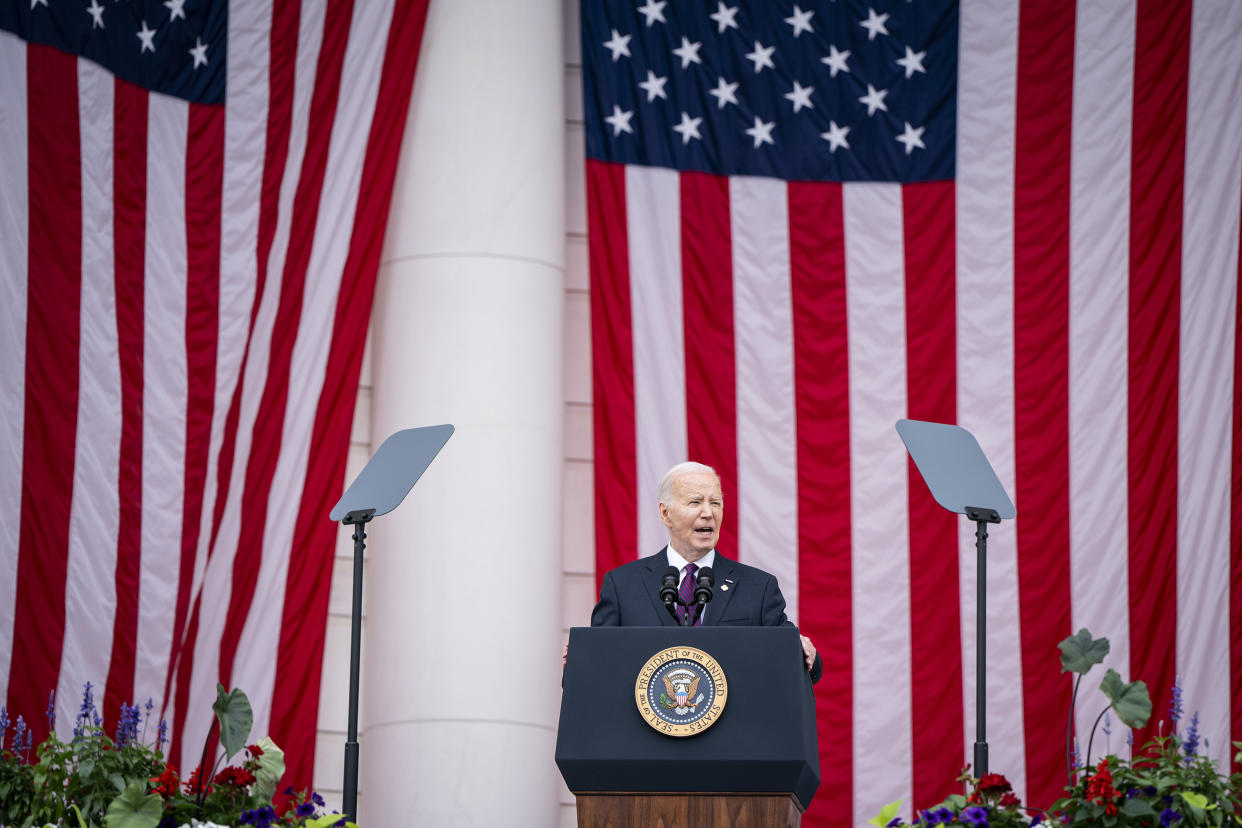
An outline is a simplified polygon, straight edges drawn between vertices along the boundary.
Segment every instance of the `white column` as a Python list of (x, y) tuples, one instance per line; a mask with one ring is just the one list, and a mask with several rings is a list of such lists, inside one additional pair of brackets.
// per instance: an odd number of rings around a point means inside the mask
[(547, 826), (557, 822), (559, 783), (553, 757), (560, 692), (560, 633), (564, 212), (564, 77), (561, 0), (433, 0), (429, 9), (374, 307), (373, 448), (396, 429), (452, 422), (457, 431), (400, 508), (372, 523), (368, 541), (359, 814), (362, 825)]

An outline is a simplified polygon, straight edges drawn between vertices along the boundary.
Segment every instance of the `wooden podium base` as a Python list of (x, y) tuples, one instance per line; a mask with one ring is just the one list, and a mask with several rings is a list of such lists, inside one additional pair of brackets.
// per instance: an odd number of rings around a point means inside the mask
[(635, 793), (580, 793), (576, 795), (578, 828), (701, 828), (706, 825), (715, 828), (799, 828), (801, 815), (796, 799), (789, 794), (738, 794), (692, 793), (645, 794)]

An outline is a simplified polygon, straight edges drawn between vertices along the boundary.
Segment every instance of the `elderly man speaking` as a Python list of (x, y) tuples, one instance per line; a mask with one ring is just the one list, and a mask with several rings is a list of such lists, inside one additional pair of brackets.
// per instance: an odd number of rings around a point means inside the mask
[[(776, 578), (767, 572), (726, 558), (715, 550), (721, 529), (724, 507), (720, 478), (712, 468), (701, 463), (687, 462), (674, 466), (664, 475), (659, 487), (659, 515), (669, 534), (669, 544), (656, 554), (623, 565), (605, 574), (599, 599), (591, 615), (591, 626), (658, 626), (672, 622), (660, 597), (662, 576), (670, 565), (678, 570), (682, 596), (692, 594), (696, 571), (709, 567), (715, 572), (715, 583), (711, 599), (697, 622), (708, 626), (792, 626), (785, 613), (786, 606)], [(822, 662), (809, 638), (801, 636), (805, 662), (814, 683), (822, 675)]]

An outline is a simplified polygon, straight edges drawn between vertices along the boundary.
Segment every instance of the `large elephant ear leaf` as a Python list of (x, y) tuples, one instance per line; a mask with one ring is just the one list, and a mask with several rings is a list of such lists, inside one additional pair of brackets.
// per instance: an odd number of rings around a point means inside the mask
[(1102, 662), (1109, 652), (1110, 646), (1107, 638), (1094, 639), (1086, 628), (1082, 628), (1077, 633), (1066, 638), (1058, 646), (1061, 652), (1062, 671), (1086, 674), (1093, 666)]
[(1150, 718), (1152, 707), (1150, 696), (1145, 682), (1138, 680), (1125, 684), (1116, 671), (1109, 668), (1100, 686), (1101, 691), (1105, 693), (1121, 721), (1128, 727), (1137, 729), (1145, 726)]
[(218, 698), (213, 705), (220, 727), (220, 741), (226, 752), (226, 757), (230, 758), (244, 746), (253, 723), (253, 714), (251, 706), (245, 693), (237, 688), (226, 694), (223, 685), (217, 684)]
[(161, 819), (163, 808), (163, 802), (159, 796), (146, 794), (146, 782), (135, 782), (124, 789), (109, 805), (105, 819), (106, 828), (156, 828)]

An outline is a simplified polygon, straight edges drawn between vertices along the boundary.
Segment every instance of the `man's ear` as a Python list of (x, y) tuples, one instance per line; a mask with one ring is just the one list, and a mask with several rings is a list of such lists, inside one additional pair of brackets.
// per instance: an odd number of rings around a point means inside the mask
[(668, 515), (669, 511), (668, 506), (662, 501), (658, 504), (658, 508), (661, 521), (666, 527), (671, 525)]

